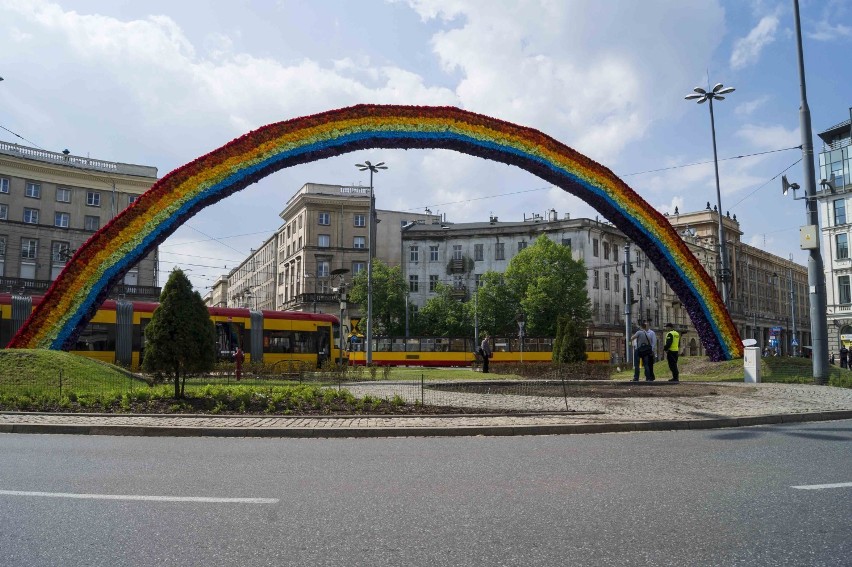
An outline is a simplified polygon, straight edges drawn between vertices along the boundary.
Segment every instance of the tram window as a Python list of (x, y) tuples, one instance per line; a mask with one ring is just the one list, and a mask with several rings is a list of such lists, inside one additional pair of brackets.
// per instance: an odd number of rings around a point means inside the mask
[(78, 338), (75, 346), (75, 350), (82, 351), (115, 351), (115, 324), (105, 324), (89, 323)]
[(432, 352), (436, 350), (436, 339), (432, 338), (424, 338), (420, 341), (422, 346), (421, 347), (424, 352)]
[(391, 342), (389, 338), (377, 338), (379, 339), (373, 338), (374, 346), (373, 350), (377, 352), (390, 352), (392, 347), (391, 346)]
[(317, 351), (316, 332), (294, 332), (294, 339), (293, 352), (305, 354), (316, 353)]
[(405, 339), (406, 347), (406, 351), (411, 352), (419, 352), (421, 349), (421, 342), (419, 338), (409, 338)]
[(449, 351), (454, 352), (466, 352), (467, 350), (465, 347), (465, 339), (461, 338), (453, 338), (449, 340)]
[(289, 353), (293, 352), (293, 333), (290, 331), (267, 331), (265, 330), (263, 335), (264, 353)]
[(405, 339), (399, 338), (393, 338), (392, 341), (392, 352), (404, 352), (406, 347)]

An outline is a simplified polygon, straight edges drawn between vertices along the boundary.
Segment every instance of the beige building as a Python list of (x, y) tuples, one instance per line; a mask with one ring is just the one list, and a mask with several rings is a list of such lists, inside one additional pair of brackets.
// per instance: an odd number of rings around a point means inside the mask
[[(0, 291), (35, 294), (42, 294), (56, 278), (75, 251), (96, 231), (106, 224), (157, 181), (157, 167), (117, 163), (71, 155), (66, 149), (62, 154), (0, 141)], [(124, 296), (131, 299), (158, 300), (159, 294), (156, 250), (128, 272), (123, 282), (110, 292), (113, 297)]]
[[(337, 313), (339, 308), (338, 295), (332, 290), (344, 282), (351, 282), (354, 275), (367, 268), (369, 239), (368, 224), (370, 205), (369, 187), (330, 185), (307, 183), (289, 199), (280, 216), (284, 222), (277, 235), (277, 309)], [(427, 219), (430, 215), (381, 210), (375, 210), (377, 219), (374, 257), (391, 266), (399, 265), (401, 256), (401, 227), (412, 222)]]
[[(741, 242), (742, 231), (735, 215), (731, 217), (726, 213), (722, 218), (728, 243), (727, 248), (731, 272), (728, 283), (729, 311), (743, 339), (754, 338), (761, 349), (769, 349), (783, 355), (799, 354), (811, 344), (807, 268), (794, 262)], [(720, 288), (722, 282), (718, 243), (719, 212), (710, 208), (709, 203), (705, 210), (682, 214), (667, 215), (670, 221)], [(679, 301), (666, 285), (666, 308), (673, 322), (685, 323), (689, 320)], [(692, 352), (704, 354), (695, 334), (684, 338)], [(691, 339), (695, 339), (694, 349)]]
[[(339, 297), (335, 290), (341, 283), (350, 283), (353, 276), (367, 267), (369, 239), (367, 226), (370, 206), (369, 187), (306, 183), (290, 198), (280, 216), (284, 223), (278, 230), (236, 268), (213, 285), (205, 300), (209, 305), (220, 304), (225, 297), (226, 306), (256, 309), (308, 311), (339, 314)], [(391, 266), (399, 265), (401, 256), (401, 228), (409, 223), (430, 218), (430, 215), (382, 210), (376, 210), (377, 219), (374, 257)], [(351, 305), (351, 315), (357, 314), (361, 306)]]

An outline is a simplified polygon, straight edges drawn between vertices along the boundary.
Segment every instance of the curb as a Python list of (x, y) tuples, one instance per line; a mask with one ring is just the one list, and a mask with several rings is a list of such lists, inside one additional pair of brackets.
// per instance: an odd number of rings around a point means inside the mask
[(434, 427), (420, 427), (328, 428), (316, 427), (294, 428), (137, 426), (121, 426), (81, 424), (0, 424), (0, 433), (94, 435), (155, 437), (226, 437), (281, 438), (366, 438), (389, 437), (439, 437), (561, 435), (713, 429), (819, 421), (830, 421), (852, 419), (852, 410), (838, 410), (834, 411), (708, 419), (704, 420), (682, 420), (610, 423), (537, 425)]

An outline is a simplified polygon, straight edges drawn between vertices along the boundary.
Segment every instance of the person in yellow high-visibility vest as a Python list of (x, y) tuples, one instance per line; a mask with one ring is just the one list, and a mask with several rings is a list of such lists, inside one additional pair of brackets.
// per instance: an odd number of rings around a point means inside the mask
[(668, 381), (673, 382), (679, 382), (679, 371), (677, 365), (679, 354), (680, 333), (674, 329), (673, 323), (668, 323), (664, 326), (667, 330), (665, 337), (665, 344), (664, 348), (666, 355), (668, 366), (672, 373), (672, 378)]

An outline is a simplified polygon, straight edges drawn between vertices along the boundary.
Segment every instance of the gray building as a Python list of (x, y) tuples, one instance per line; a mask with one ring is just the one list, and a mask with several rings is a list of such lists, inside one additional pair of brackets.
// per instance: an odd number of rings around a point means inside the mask
[[(157, 167), (111, 162), (73, 155), (66, 151), (57, 153), (0, 141), (0, 292), (42, 294), (56, 278), (75, 251), (96, 231), (106, 224), (157, 181)], [(159, 298), (157, 254), (155, 250), (129, 271), (121, 284), (112, 289), (112, 297), (123, 296), (132, 299), (155, 300)]]

